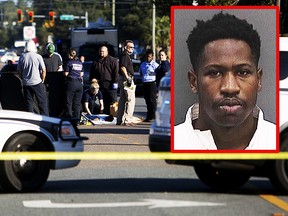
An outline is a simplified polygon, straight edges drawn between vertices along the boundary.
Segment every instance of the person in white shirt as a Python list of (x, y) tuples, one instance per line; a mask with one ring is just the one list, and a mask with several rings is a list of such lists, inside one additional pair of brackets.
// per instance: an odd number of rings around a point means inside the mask
[(239, 19), (233, 15), (225, 14), (221, 12), (208, 21), (199, 21), (197, 25), (191, 32), (187, 40), (190, 57), (193, 69), (188, 72), (189, 83), (193, 93), (198, 94), (199, 104), (193, 104), (187, 111), (185, 122), (174, 127), (174, 150), (276, 150), (276, 125), (264, 119), (262, 110), (256, 105), (258, 92), (262, 89), (262, 70), (258, 65), (260, 54), (261, 41), (257, 31), (245, 20)]

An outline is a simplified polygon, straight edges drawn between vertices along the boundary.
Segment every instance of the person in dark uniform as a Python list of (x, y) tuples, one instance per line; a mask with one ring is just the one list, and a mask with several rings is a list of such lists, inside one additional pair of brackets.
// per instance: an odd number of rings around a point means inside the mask
[(113, 105), (116, 101), (117, 103), (117, 94), (118, 82), (117, 84), (118, 72), (119, 68), (117, 59), (113, 57), (108, 54), (108, 48), (105, 46), (101, 46), (99, 49), (99, 58), (94, 61), (92, 67), (91, 65), (89, 81), (90, 80), (91, 81), (94, 77), (98, 80), (100, 88), (100, 90), (103, 94), (104, 108), (104, 113), (108, 115), (110, 115), (110, 105)]
[(156, 76), (156, 83), (157, 87), (159, 87), (160, 81), (167, 73), (169, 70), (170, 72), (170, 63), (167, 58), (168, 58), (167, 51), (162, 49), (162, 50), (159, 51), (160, 60), (158, 68), (155, 70)]
[(65, 117), (74, 118), (80, 119), (81, 106), (81, 102), (83, 91), (83, 67), (82, 63), (77, 56), (76, 51), (75, 49), (71, 48), (67, 51), (68, 56), (68, 60), (64, 71), (64, 76), (66, 77), (65, 88), (65, 96), (64, 115)]
[(82, 97), (82, 101), (83, 111), (89, 115), (98, 114), (103, 113), (104, 106), (103, 101), (103, 97), (102, 93), (99, 89), (99, 86), (97, 82), (91, 84), (89, 89), (85, 90)]

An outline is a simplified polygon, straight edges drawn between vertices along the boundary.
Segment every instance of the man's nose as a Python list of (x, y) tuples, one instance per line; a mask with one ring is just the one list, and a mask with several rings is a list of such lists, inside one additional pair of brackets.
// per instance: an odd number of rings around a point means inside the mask
[(237, 75), (232, 72), (225, 72), (222, 78), (221, 88), (220, 90), (222, 94), (231, 95), (235, 95), (239, 93), (240, 92), (239, 81), (237, 78)]

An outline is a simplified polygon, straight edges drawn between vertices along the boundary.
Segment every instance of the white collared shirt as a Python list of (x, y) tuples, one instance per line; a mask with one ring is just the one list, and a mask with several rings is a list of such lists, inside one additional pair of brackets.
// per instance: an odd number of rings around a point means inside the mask
[[(185, 122), (178, 125), (174, 127), (174, 150), (217, 150), (213, 137), (210, 130), (202, 131), (193, 128), (192, 121), (198, 118), (199, 110), (199, 104), (193, 104), (188, 110), (186, 117)], [(253, 112), (254, 117), (258, 119), (257, 124), (257, 128), (249, 144), (245, 150), (276, 150), (276, 125), (264, 119), (262, 110), (256, 106)]]
[(155, 82), (156, 80), (156, 75), (155, 71), (159, 64), (153, 60), (151, 62), (147, 62), (147, 61), (141, 63), (140, 67), (139, 68), (139, 72), (142, 76), (142, 82)]

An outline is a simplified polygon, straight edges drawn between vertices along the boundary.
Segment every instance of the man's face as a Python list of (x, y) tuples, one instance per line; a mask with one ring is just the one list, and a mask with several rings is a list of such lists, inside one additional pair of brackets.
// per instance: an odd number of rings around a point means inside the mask
[(153, 59), (153, 55), (152, 54), (148, 54), (146, 57), (147, 62), (150, 63)]
[(249, 117), (253, 118), (253, 109), (255, 106), (257, 98), (257, 92), (261, 90), (261, 86), (262, 70), (258, 69), (254, 59), (253, 59), (249, 45), (243, 41), (232, 39), (223, 39), (209, 42), (204, 48), (202, 60), (197, 71), (188, 74), (189, 76), (191, 87), (194, 92), (198, 92), (200, 108), (199, 121), (201, 117), (207, 125), (215, 124), (222, 127), (234, 127), (240, 125)]
[(104, 58), (108, 55), (108, 51), (107, 47), (101, 47), (99, 51), (100, 57), (103, 58)]
[(127, 44), (125, 48), (127, 51), (130, 56), (133, 52), (134, 50), (134, 44), (132, 43), (127, 43)]

